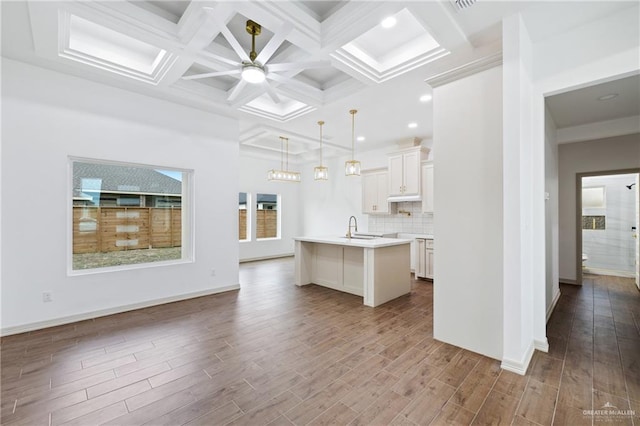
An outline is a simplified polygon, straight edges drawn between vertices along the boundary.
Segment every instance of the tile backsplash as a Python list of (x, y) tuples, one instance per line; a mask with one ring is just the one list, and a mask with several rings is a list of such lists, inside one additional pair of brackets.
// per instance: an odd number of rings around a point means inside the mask
[(428, 234), (433, 234), (433, 213), (421, 213), (422, 206), (422, 202), (403, 202), (397, 204), (397, 211), (403, 211), (410, 212), (410, 215), (398, 213), (383, 215), (377, 214), (368, 216), (368, 232), (390, 233), (399, 232), (405, 233)]

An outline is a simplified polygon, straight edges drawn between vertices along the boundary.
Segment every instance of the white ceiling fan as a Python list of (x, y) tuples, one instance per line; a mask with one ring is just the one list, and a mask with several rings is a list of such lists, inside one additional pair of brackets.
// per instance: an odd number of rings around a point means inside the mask
[(241, 45), (224, 23), (218, 22), (221, 29), (222, 34), (229, 43), (241, 60), (234, 69), (191, 75), (181, 77), (185, 80), (191, 80), (229, 75), (240, 75), (240, 80), (232, 90), (227, 99), (229, 101), (235, 100), (247, 84), (260, 85), (268, 94), (275, 103), (280, 103), (280, 99), (268, 79), (281, 83), (285, 82), (290, 78), (285, 75), (277, 74), (277, 72), (302, 70), (306, 69), (327, 67), (331, 64), (327, 61), (292, 62), (284, 63), (267, 63), (293, 29), (293, 24), (285, 23), (272, 37), (259, 54), (255, 50), (255, 37), (261, 34), (262, 26), (252, 20), (246, 20), (246, 32), (252, 36), (252, 49), (248, 54), (243, 49)]

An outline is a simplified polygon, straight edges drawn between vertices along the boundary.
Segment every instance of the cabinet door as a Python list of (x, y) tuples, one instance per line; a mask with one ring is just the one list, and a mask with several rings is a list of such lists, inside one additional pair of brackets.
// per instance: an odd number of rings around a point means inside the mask
[(426, 262), (426, 271), (425, 276), (428, 278), (433, 279), (433, 256), (434, 252), (433, 249), (426, 249), (425, 264)]
[(377, 200), (375, 204), (375, 213), (389, 213), (389, 204), (387, 200), (388, 196), (388, 173), (384, 172), (377, 175)]
[(433, 189), (434, 187), (433, 182), (434, 170), (432, 164), (426, 164), (422, 166), (422, 213), (431, 213), (434, 211), (433, 194)]
[(425, 277), (426, 271), (425, 243), (425, 239), (417, 239), (416, 260), (417, 260), (416, 264), (415, 275), (417, 277)]
[(398, 154), (389, 157), (388, 184), (388, 191), (390, 196), (395, 196), (403, 194), (403, 189), (404, 185), (403, 178), (404, 171), (403, 170), (403, 154)]
[(421, 184), (420, 179), (421, 157), (419, 150), (403, 154), (403, 179), (404, 177), (403, 195), (420, 195), (420, 190)]
[(363, 213), (375, 213), (376, 209), (375, 207), (378, 201), (378, 180), (379, 178), (377, 174), (363, 174), (362, 182), (363, 192), (362, 196), (363, 204)]
[(364, 249), (357, 247), (344, 247), (343, 251), (344, 255), (343, 260), (343, 291), (360, 296), (363, 296), (364, 292)]
[(314, 283), (338, 290), (343, 290), (343, 247), (329, 244), (314, 244), (314, 248), (315, 252), (312, 277)]

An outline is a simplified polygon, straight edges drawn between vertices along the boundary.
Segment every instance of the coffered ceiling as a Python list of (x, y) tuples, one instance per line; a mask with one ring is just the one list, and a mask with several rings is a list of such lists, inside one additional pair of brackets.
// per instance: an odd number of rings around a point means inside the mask
[[(121, 88), (238, 118), (240, 123), (242, 147), (248, 152), (278, 152), (280, 135), (289, 136), (291, 153), (301, 159), (314, 155), (317, 148), (318, 120), (325, 120), (325, 139), (328, 156), (347, 152), (351, 146), (350, 109), (357, 108), (357, 135), (365, 140), (358, 143), (358, 149), (371, 149), (411, 138), (426, 139), (431, 138), (431, 104), (420, 97), (430, 93), (424, 80), (434, 64), (451, 55), (469, 54), (487, 45), (486, 54), (500, 55), (500, 23), (503, 16), (529, 8), (536, 14), (541, 6), (533, 2), (500, 2), (480, 1), (460, 11), (454, 1), (225, 1), (116, 1), (32, 2), (2, 2), (2, 55)], [(246, 83), (241, 76), (243, 65), (251, 62), (252, 39), (247, 30), (248, 19), (262, 26), (260, 34), (255, 37), (256, 62), (265, 69), (266, 81), (260, 84)], [(544, 38), (544, 26), (536, 20), (528, 23), (536, 39)], [(391, 16), (396, 24), (386, 29), (382, 20)], [(613, 9), (598, 2), (597, 13)], [(554, 14), (550, 31), (560, 27)], [(574, 16), (568, 8), (564, 13)]]

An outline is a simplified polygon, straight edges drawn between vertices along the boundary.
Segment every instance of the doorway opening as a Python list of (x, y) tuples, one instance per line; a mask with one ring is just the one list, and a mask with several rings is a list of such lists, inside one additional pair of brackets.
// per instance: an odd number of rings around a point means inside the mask
[(640, 228), (640, 169), (586, 173), (577, 175), (577, 244), (577, 271), (578, 283), (582, 284), (583, 274), (603, 275), (634, 278), (636, 286), (640, 289), (640, 240), (638, 235)]

